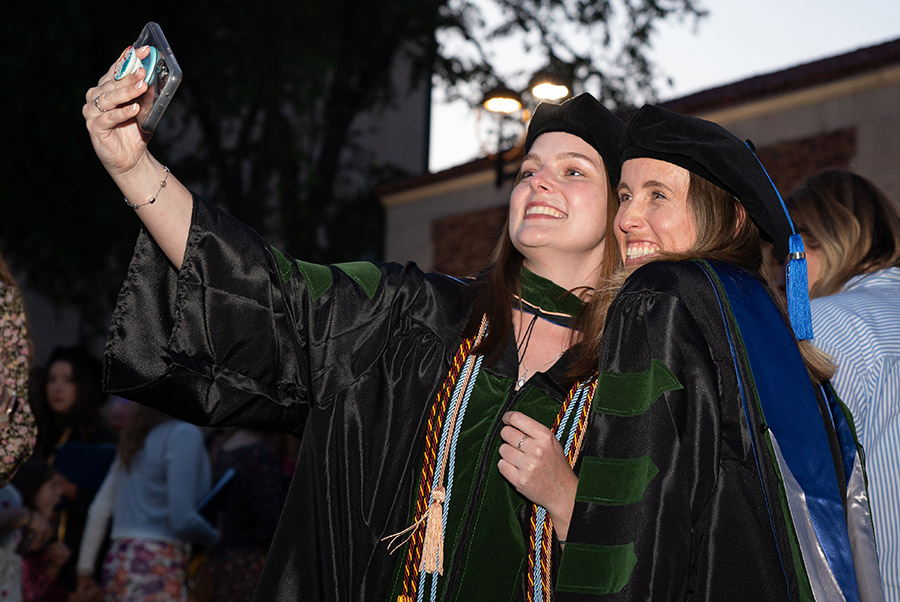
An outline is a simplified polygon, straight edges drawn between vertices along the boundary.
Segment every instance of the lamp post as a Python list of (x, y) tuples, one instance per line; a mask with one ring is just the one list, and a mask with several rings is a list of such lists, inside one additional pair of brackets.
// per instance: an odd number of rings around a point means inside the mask
[[(567, 77), (558, 64), (552, 63), (532, 76), (526, 93), (519, 93), (502, 84), (492, 88), (485, 94), (482, 104), (483, 109), (495, 115), (497, 122), (497, 150), (494, 156), (496, 172), (496, 187), (500, 188), (506, 179), (515, 176), (505, 172), (505, 162), (516, 158), (524, 141), (524, 135), (531, 111), (541, 101), (560, 102), (571, 95), (571, 77)], [(515, 123), (519, 131), (510, 148), (505, 151), (504, 127), (505, 123)], [(522, 96), (528, 96), (532, 102), (527, 107)]]

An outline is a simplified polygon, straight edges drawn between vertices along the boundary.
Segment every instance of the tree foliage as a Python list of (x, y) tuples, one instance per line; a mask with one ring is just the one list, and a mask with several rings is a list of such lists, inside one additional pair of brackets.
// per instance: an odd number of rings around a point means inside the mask
[[(387, 84), (398, 59), (409, 63), (411, 84), (440, 83), (449, 97), (464, 97), (475, 104), (486, 87), (553, 61), (571, 65), (577, 81), (613, 107), (652, 96), (653, 67), (646, 55), (656, 24), (665, 19), (701, 16), (694, 0), (378, 0), (364, 4), (342, 0), (324, 2), (207, 0), (156, 0), (149, 3), (13, 3), (7, 6), (0, 30), (4, 46), (0, 61), (7, 85), (0, 114), (6, 150), (0, 168), (3, 183), (0, 201), (0, 247), (29, 286), (57, 303), (76, 306), (95, 331), (101, 331), (124, 274), (138, 226), (93, 155), (80, 113), (86, 90), (149, 19), (161, 23), (185, 73), (183, 84), (151, 148), (186, 183), (296, 255), (316, 262), (380, 256), (382, 218), (374, 187), (405, 174), (355, 145), (354, 119), (365, 111), (394, 104), (396, 91)], [(521, 45), (533, 63), (511, 73), (491, 49), (502, 40)], [(345, 186), (352, 179), (363, 186)]]

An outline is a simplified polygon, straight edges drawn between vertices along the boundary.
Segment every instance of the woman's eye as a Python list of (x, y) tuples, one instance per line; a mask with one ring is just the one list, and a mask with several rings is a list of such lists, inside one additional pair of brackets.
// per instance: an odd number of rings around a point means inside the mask
[(620, 204), (625, 202), (631, 199), (631, 195), (626, 193), (620, 193), (618, 199)]
[(666, 200), (667, 197), (662, 193), (657, 191), (654, 191), (652, 195), (653, 199)]
[(580, 176), (584, 174), (579, 170), (574, 168), (570, 168), (566, 171), (566, 175), (571, 176)]

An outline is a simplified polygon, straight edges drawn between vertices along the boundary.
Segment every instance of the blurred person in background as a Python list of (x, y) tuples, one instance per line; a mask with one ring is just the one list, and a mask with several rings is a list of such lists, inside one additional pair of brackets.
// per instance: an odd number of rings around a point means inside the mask
[(82, 346), (54, 348), (47, 361), (40, 383), (39, 391), (40, 397), (35, 409), (39, 427), (37, 455), (52, 464), (61, 448), (70, 443), (112, 443), (115, 437), (103, 418), (101, 410), (105, 399), (101, 388), (102, 364)]
[(286, 480), (283, 472), (282, 461), (271, 443), (272, 435), (251, 429), (237, 428), (229, 431), (218, 446), (213, 459), (214, 480), (220, 479), (228, 468), (234, 468), (235, 474), (218, 515), (218, 525), (221, 531), (221, 539), (211, 551), (210, 558), (216, 600), (238, 602), (251, 600), (270, 544), (277, 525), (286, 494)]
[[(78, 550), (87, 514), (87, 510), (115, 455), (115, 436), (106, 423), (101, 411), (105, 398), (101, 388), (102, 364), (82, 346), (55, 347), (46, 363), (46, 369), (39, 382), (35, 411), (38, 425), (38, 434), (36, 456), (45, 460), (55, 469), (64, 501), (59, 510), (58, 538), (74, 550)], [(73, 559), (62, 569), (61, 582), (72, 590), (76, 584), (75, 564)]]
[(33, 348), (23, 300), (2, 254), (0, 254), (0, 598), (5, 602), (17, 602), (22, 600), (22, 561), (17, 550), (24, 537), (31, 542), (23, 548), (40, 548), (53, 536), (52, 529), (48, 521), (25, 505), (20, 492), (9, 481), (20, 465), (30, 457), (36, 443), (36, 422), (28, 401), (28, 388)]
[(78, 557), (79, 589), (93, 582), (94, 567), (111, 520), (111, 544), (103, 563), (101, 587), (105, 601), (113, 602), (182, 602), (187, 600), (186, 571), (191, 542), (210, 547), (218, 538), (218, 531), (198, 513), (197, 506), (210, 487), (211, 469), (201, 429), (145, 406), (137, 406), (132, 420), (117, 446), (117, 456), (89, 510), (88, 521)]
[(23, 300), (1, 253), (0, 256), (0, 488), (7, 483), (19, 465), (30, 457), (36, 442), (36, 426), (35, 419), (28, 401), (28, 388), (33, 348)]
[(848, 171), (831, 170), (812, 177), (788, 197), (787, 205), (806, 245), (814, 340), (816, 346), (832, 357), (838, 368), (832, 382), (838, 394), (852, 412), (866, 454), (870, 496), (885, 594), (888, 602), (900, 602), (900, 202), (886, 194), (866, 178)]
[(134, 415), (136, 407), (135, 403), (127, 399), (113, 395), (109, 397), (102, 409), (102, 414), (108, 427), (118, 441), (130, 423)]
[(26, 506), (20, 493), (12, 483), (8, 483), (0, 488), (0, 599), (4, 602), (21, 602), (23, 598), (22, 583), (22, 553), (41, 549), (55, 534), (52, 524), (41, 514)]
[[(49, 538), (43, 545), (28, 537), (27, 533), (34, 533), (37, 538), (38, 532), (28, 531), (21, 541), (18, 550), (22, 557), (22, 573), (23, 599), (27, 602), (93, 602), (99, 600), (99, 590), (92, 583), (84, 583), (75, 592), (62, 585), (60, 578), (62, 568), (73, 554), (66, 544), (55, 538)], [(31, 512), (41, 520), (52, 524), (56, 516), (55, 510), (61, 499), (61, 487), (52, 467), (45, 460), (31, 459), (22, 465), (13, 479), (13, 484), (21, 493), (22, 499)]]

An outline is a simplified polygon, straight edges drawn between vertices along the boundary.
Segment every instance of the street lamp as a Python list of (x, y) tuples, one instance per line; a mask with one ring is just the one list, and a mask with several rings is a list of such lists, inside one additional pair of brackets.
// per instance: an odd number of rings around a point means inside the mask
[[(505, 162), (516, 158), (524, 141), (524, 134), (531, 112), (538, 102), (545, 101), (559, 102), (571, 96), (571, 78), (565, 74), (565, 69), (552, 63), (532, 76), (526, 94), (519, 93), (502, 84), (493, 87), (485, 95), (482, 102), (482, 107), (497, 117), (497, 151), (494, 157), (496, 169), (496, 185), (499, 189), (507, 178), (514, 177), (514, 174), (507, 174), (504, 168)], [(519, 130), (514, 142), (508, 150), (504, 151), (504, 123), (516, 121), (516, 126)], [(523, 95), (530, 97), (532, 106), (527, 106), (523, 99)], [(514, 113), (520, 113), (517, 119), (513, 119)]]
[(557, 62), (552, 62), (534, 74), (529, 83), (529, 89), (531, 94), (535, 99), (545, 101), (560, 101), (570, 96), (572, 88), (572, 77), (570, 73), (571, 69)]
[(486, 93), (482, 102), (482, 106), (487, 110), (493, 113), (510, 114), (522, 109), (523, 105), (521, 95), (504, 85), (501, 84), (494, 87)]

